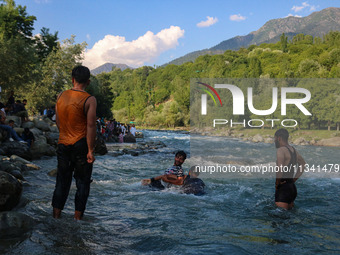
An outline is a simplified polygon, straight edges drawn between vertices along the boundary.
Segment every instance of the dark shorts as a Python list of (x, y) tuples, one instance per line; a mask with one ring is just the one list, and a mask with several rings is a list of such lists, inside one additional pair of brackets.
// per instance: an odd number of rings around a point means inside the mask
[(288, 183), (280, 184), (278, 187), (278, 188), (275, 193), (275, 202), (282, 202), (290, 204), (291, 203), (296, 199), (297, 195), (297, 190), (295, 185), (294, 182), (286, 182)]
[(63, 209), (69, 193), (70, 188), (72, 181), (72, 174), (75, 179), (77, 190), (75, 196), (75, 210), (80, 211), (84, 211), (86, 207), (87, 200), (89, 195), (92, 171), (93, 164), (87, 163), (87, 157), (88, 149), (87, 145), (86, 138), (83, 138), (77, 142), (73, 145), (68, 145), (58, 144), (57, 153), (58, 165), (58, 169), (55, 190), (53, 196), (52, 202), (52, 206), (59, 209)]

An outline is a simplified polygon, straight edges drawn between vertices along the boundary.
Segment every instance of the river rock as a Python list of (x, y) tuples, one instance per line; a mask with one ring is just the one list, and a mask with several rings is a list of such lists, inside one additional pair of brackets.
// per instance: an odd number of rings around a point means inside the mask
[(31, 129), (35, 127), (33, 122), (31, 121), (26, 121), (28, 122), (24, 122), (22, 125), (22, 128), (27, 128)]
[(135, 138), (144, 138), (144, 136), (142, 132), (138, 131), (135, 133)]
[(292, 142), (296, 145), (307, 145), (310, 143), (304, 139), (305, 138), (300, 137), (296, 139)]
[(258, 143), (259, 142), (263, 142), (264, 141), (263, 137), (259, 134), (257, 134), (252, 138), (252, 142)]
[(10, 157), (10, 161), (14, 162), (18, 162), (24, 164), (30, 164), (31, 162), (20, 157), (16, 155), (11, 155)]
[(52, 177), (56, 177), (57, 175), (57, 168), (54, 169), (48, 172), (48, 175)]
[(17, 170), (13, 170), (8, 173), (14, 176), (14, 177), (20, 180), (24, 180), (24, 178), (21, 172), (22, 171)]
[(1, 144), (0, 147), (3, 152), (2, 154), (8, 156), (14, 155), (18, 155), (20, 157), (25, 159), (30, 160), (32, 159), (32, 155), (27, 145), (19, 142), (17, 141), (6, 141)]
[(130, 133), (129, 133), (125, 135), (124, 138), (124, 143), (136, 143), (136, 138)]
[(47, 132), (46, 131), (45, 135), (47, 143), (47, 144), (51, 145), (55, 147), (57, 147), (59, 137), (59, 133)]
[(41, 135), (43, 135), (43, 132), (40, 130), (36, 128), (33, 128), (29, 130), (33, 133), (33, 134), (35, 138), (36, 138)]
[(327, 146), (336, 147), (340, 147), (340, 137), (333, 137), (335, 138), (322, 139), (316, 143), (316, 145), (321, 146)]
[(5, 161), (1, 161), (0, 166), (0, 171), (3, 171), (9, 173), (14, 170), (20, 170), (20, 166), (19, 168), (16, 164), (13, 163), (15, 162), (11, 162), (6, 160), (7, 161), (3, 160)]
[(33, 121), (36, 128), (37, 128), (43, 131), (50, 131), (50, 125), (44, 121), (40, 119), (35, 118)]
[(35, 136), (36, 140), (32, 146), (31, 146), (30, 150), (34, 159), (41, 158), (39, 157), (46, 156), (54, 156), (56, 155), (56, 151), (55, 148), (48, 144), (47, 145), (47, 140), (45, 136), (39, 135), (40, 136)]
[(14, 208), (19, 202), (21, 197), (22, 189), (22, 185), (15, 177), (8, 173), (1, 171), (0, 172), (0, 211), (8, 211)]
[(14, 212), (0, 212), (0, 238), (16, 238), (21, 236), (28, 231), (32, 229), (35, 223), (34, 220), (30, 217), (22, 213), (12, 211)]
[(94, 151), (96, 154), (105, 155), (108, 151), (106, 146), (105, 141), (103, 138), (98, 136), (95, 142), (95, 147)]
[(50, 127), (50, 132), (57, 133), (59, 133), (59, 130), (57, 126), (55, 125), (51, 126)]

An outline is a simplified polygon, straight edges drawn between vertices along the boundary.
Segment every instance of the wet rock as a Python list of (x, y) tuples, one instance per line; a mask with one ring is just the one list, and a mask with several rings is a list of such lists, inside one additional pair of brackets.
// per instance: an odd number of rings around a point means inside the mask
[(8, 172), (16, 178), (20, 180), (24, 180), (24, 178), (21, 172), (22, 171), (16, 170), (11, 170), (13, 171)]
[(144, 138), (144, 136), (142, 132), (138, 131), (135, 133), (135, 138)]
[(19, 142), (17, 141), (6, 141), (1, 144), (0, 147), (3, 152), (3, 155), (9, 156), (14, 155), (18, 155), (18, 156), (27, 160), (31, 160), (32, 159), (32, 155), (27, 145)]
[(22, 236), (25, 233), (31, 230), (35, 224), (34, 220), (30, 217), (22, 213), (18, 212), (0, 212), (0, 238), (14, 238)]
[(0, 172), (0, 211), (8, 211), (14, 208), (19, 202), (21, 197), (22, 189), (22, 185), (15, 177), (8, 173), (1, 171)]
[(97, 154), (101, 155), (105, 155), (108, 151), (104, 140), (102, 137), (97, 137), (95, 144), (95, 148), (94, 152)]
[(36, 140), (32, 146), (31, 146), (30, 150), (34, 159), (37, 159), (43, 156), (54, 156), (56, 155), (56, 151), (55, 148), (48, 144), (47, 145), (47, 140), (45, 136), (39, 135), (40, 136), (35, 136)]
[(59, 137), (59, 133), (47, 132), (45, 134), (47, 144), (51, 145), (52, 146), (57, 147)]
[(56, 177), (57, 175), (57, 168), (54, 169), (48, 172), (48, 175), (52, 177)]
[(136, 139), (135, 136), (134, 136), (130, 133), (128, 133), (128, 134), (124, 136), (124, 143), (136, 143)]
[(11, 155), (10, 157), (10, 161), (14, 162), (18, 162), (24, 164), (30, 164), (31, 162), (20, 157), (16, 155)]

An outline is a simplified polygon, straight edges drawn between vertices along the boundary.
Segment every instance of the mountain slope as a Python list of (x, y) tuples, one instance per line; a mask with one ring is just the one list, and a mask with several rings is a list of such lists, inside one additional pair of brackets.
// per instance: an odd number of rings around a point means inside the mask
[(99, 73), (105, 72), (109, 72), (113, 70), (114, 68), (118, 68), (122, 70), (122, 71), (126, 69), (132, 69), (134, 68), (127, 66), (129, 65), (122, 64), (118, 64), (106, 63), (102, 65), (92, 70), (91, 69), (91, 74), (94, 75), (101, 74)]
[(237, 36), (222, 42), (211, 48), (192, 52), (170, 62), (167, 64), (172, 64), (179, 65), (189, 61), (194, 61), (199, 56), (209, 54), (211, 55), (216, 54), (220, 54), (227, 50), (236, 50), (242, 47), (247, 47), (253, 44), (270, 43), (277, 42), (280, 38), (281, 34), (285, 33), (289, 39), (298, 34), (306, 34), (321, 37), (330, 31), (340, 31), (340, 8), (330, 7), (313, 13), (308, 16), (301, 18), (291, 16), (286, 18), (274, 19), (267, 22), (259, 29), (256, 31), (252, 32), (245, 36)]

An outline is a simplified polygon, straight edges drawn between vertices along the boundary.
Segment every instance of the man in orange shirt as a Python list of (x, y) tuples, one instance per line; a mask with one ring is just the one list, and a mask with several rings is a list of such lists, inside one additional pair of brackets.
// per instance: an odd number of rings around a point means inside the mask
[(90, 72), (88, 68), (83, 66), (77, 66), (72, 71), (72, 78), (73, 88), (62, 92), (58, 97), (56, 105), (56, 121), (59, 131), (59, 138), (57, 151), (58, 169), (56, 183), (52, 201), (53, 213), (53, 218), (60, 218), (63, 209), (68, 196), (72, 180), (73, 171), (77, 189), (75, 196), (75, 210), (74, 219), (81, 220), (85, 211), (87, 200), (89, 195), (93, 163), (95, 160), (94, 154), (93, 156), (96, 134), (96, 110), (97, 104), (95, 98), (83, 90), (90, 84)]

